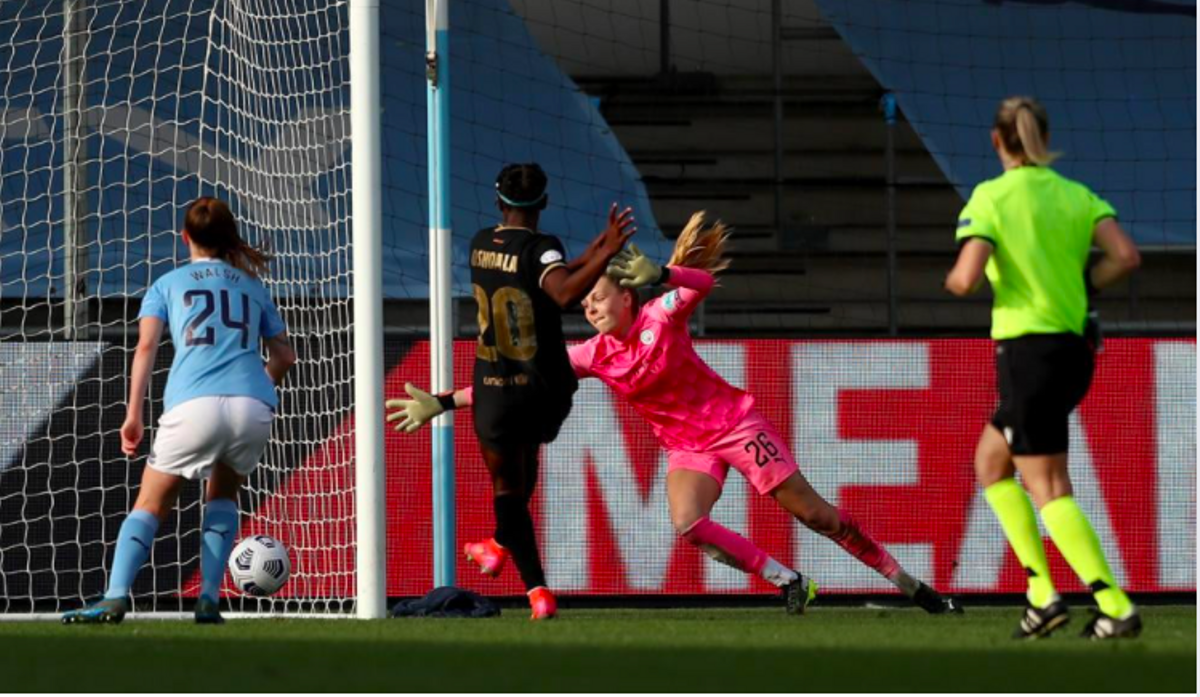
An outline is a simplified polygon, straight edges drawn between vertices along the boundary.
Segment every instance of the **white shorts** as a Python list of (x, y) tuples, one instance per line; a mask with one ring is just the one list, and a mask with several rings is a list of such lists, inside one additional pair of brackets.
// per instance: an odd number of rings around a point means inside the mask
[(252, 472), (258, 464), (269, 438), (274, 414), (270, 407), (258, 399), (241, 396), (212, 396), (192, 399), (174, 407), (160, 418), (148, 465), (159, 472), (194, 480), (208, 477), (216, 463), (223, 463), (243, 476)]

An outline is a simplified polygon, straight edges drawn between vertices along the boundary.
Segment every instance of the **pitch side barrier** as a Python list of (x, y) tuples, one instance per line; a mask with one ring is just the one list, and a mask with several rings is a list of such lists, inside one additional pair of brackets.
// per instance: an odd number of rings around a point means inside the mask
[[(754, 393), (758, 409), (781, 429), (815, 489), (859, 519), (912, 572), (951, 593), (978, 596), (976, 602), (1014, 601), (1025, 580), (974, 480), (970, 461), (979, 432), (995, 405), (992, 342), (982, 339), (696, 341), (697, 351), (727, 380)], [(0, 445), (0, 612), (47, 611), (101, 593), (120, 521), (131, 505), (143, 460), (125, 461), (117, 434), (124, 416), (126, 347), (114, 339), (91, 342), (0, 343), (0, 408), (8, 437)], [(584, 380), (559, 440), (545, 448), (534, 510), (549, 582), (573, 603), (634, 605), (770, 603), (774, 588), (710, 560), (678, 538), (670, 525), (665, 498), (666, 458), (637, 414), (595, 380)], [(1117, 578), (1143, 601), (1195, 602), (1196, 454), (1195, 338), (1111, 339), (1100, 359), (1092, 392), (1071, 419), (1071, 465), (1077, 498), (1097, 529)], [(310, 408), (353, 399), (344, 381), (324, 383), (310, 370), (285, 405), (276, 426), (284, 440), (267, 451), (273, 466), (256, 474), (243, 510), (241, 535), (267, 531), (290, 545), (295, 573), (269, 611), (343, 611), (334, 599), (350, 597), (354, 575), (353, 422), (333, 423)], [(888, 602), (892, 589), (832, 544), (806, 530), (732, 472), (713, 518), (749, 537), (781, 561), (820, 579), (824, 603)], [(412, 597), (430, 590), (433, 570), (429, 438), (386, 432), (388, 597)], [(199, 505), (186, 507), (162, 529), (153, 552), (154, 573), (142, 573), (134, 598), (164, 612), (186, 611), (197, 588)], [(490, 489), (467, 411), (456, 427), (457, 544), (492, 533)], [(401, 394), (404, 381), (427, 383), (429, 352), (425, 341), (390, 337), (385, 343), (386, 394)], [(458, 584), (494, 596), (521, 596), (516, 573), (488, 580), (459, 560)], [(475, 343), (461, 340), (455, 346), (455, 384), (468, 385)], [(1051, 545), (1051, 570), (1064, 593), (1085, 591)], [(299, 343), (300, 361), (327, 353), (330, 347)], [(171, 361), (169, 345), (159, 354), (160, 369)]]
[[(860, 520), (910, 571), (947, 591), (965, 594), (1020, 593), (1025, 579), (973, 477), (972, 458), (978, 434), (995, 407), (993, 342), (983, 339), (874, 340), (798, 340), (697, 341), (697, 350), (726, 380), (755, 394), (757, 407), (787, 436), (805, 474), (819, 492)], [(1134, 593), (1195, 592), (1195, 339), (1174, 339), (1114, 339), (1100, 357), (1093, 390), (1071, 419), (1071, 467), (1078, 500), (1095, 525), (1119, 580)], [(549, 584), (567, 595), (770, 595), (774, 588), (705, 557), (678, 538), (670, 524), (665, 497), (666, 460), (646, 424), (599, 381), (582, 380), (573, 412), (557, 441), (545, 448), (535, 509)], [(771, 501), (752, 492), (740, 476), (732, 472), (713, 518), (749, 537), (778, 559), (819, 577), (824, 595), (889, 593), (892, 588), (833, 544), (796, 524)], [(386, 444), (389, 474), (389, 595), (415, 595), (429, 587), (427, 442), (388, 431)], [(471, 540), (492, 534), (490, 490), (467, 413), (460, 415), (457, 430), (459, 540)], [(389, 343), (388, 394), (399, 393), (405, 380), (420, 382), (428, 371), (425, 344)], [(462, 561), (457, 572), (462, 585), (491, 594), (520, 594), (517, 576), (488, 581)], [(1057, 552), (1050, 549), (1052, 572), (1064, 593), (1084, 591)], [(455, 359), (457, 384), (468, 384), (474, 344), (460, 341)]]

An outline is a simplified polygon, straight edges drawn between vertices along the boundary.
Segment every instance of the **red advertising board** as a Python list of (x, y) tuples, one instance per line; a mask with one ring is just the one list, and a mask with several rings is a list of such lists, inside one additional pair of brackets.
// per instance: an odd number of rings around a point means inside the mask
[[(849, 511), (913, 573), (950, 592), (1019, 592), (1025, 578), (973, 479), (972, 456), (977, 437), (996, 404), (992, 342), (984, 340), (697, 341), (697, 350), (725, 379), (753, 393), (759, 410), (787, 437), (803, 472), (823, 496)], [(1077, 498), (1099, 532), (1118, 578), (1133, 591), (1194, 591), (1196, 562), (1195, 340), (1111, 339), (1099, 362), (1092, 391), (1071, 419), (1071, 467)], [(768, 593), (771, 586), (714, 562), (678, 538), (669, 522), (664, 487), (666, 460), (646, 425), (597, 380), (584, 380), (559, 440), (543, 449), (540, 486), (533, 506), (549, 584), (570, 594), (629, 594)], [(325, 580), (305, 587), (337, 594), (349, 590), (353, 577), (352, 517), (335, 514), (352, 509), (350, 500), (324, 500), (320, 488), (351, 477), (350, 423), (302, 465), (306, 476), (293, 476), (263, 514), (301, 527), (306, 544), (297, 550), (297, 572)], [(424, 594), (432, 585), (431, 465), (429, 432), (407, 435), (387, 430), (388, 595)], [(825, 592), (887, 592), (891, 587), (831, 543), (801, 527), (770, 499), (758, 495), (733, 471), (713, 517), (744, 534), (780, 560), (818, 578)], [(475, 440), (469, 409), (455, 414), (457, 544), (491, 536), (493, 520), (490, 485)], [(429, 379), (428, 344), (408, 342), (387, 379), (386, 394), (400, 397), (406, 380), (425, 387)], [(458, 585), (490, 594), (518, 594), (522, 590), (514, 568), (493, 581), (461, 559), (457, 566)], [(1084, 590), (1050, 544), (1053, 577), (1063, 591)], [(474, 343), (456, 344), (456, 383), (469, 385)]]

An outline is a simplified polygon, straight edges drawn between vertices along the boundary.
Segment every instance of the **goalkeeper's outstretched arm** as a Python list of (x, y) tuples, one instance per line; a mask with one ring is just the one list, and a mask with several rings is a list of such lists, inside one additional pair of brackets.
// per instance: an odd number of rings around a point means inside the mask
[(393, 428), (397, 431), (411, 433), (438, 416), (447, 411), (469, 406), (473, 403), (473, 388), (459, 389), (449, 393), (433, 395), (417, 387), (411, 383), (405, 383), (405, 390), (411, 399), (394, 399), (385, 401), (385, 408), (388, 412), (386, 418), (388, 423), (396, 422)]
[[(473, 405), (473, 387), (468, 387), (437, 395), (433, 395), (417, 387), (411, 383), (405, 383), (405, 390), (410, 399), (386, 399), (385, 406), (387, 423), (394, 423), (394, 430), (411, 433), (446, 411), (467, 407)], [(571, 347), (568, 352), (569, 359), (576, 376), (581, 379), (590, 376), (590, 358), (586, 356), (586, 347), (582, 344)]]

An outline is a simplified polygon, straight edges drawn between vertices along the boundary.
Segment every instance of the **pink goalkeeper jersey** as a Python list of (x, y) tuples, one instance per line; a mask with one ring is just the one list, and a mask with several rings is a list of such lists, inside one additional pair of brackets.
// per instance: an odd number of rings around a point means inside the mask
[(670, 450), (700, 451), (738, 425), (754, 406), (754, 397), (730, 385), (712, 370), (694, 350), (687, 321), (695, 307), (708, 295), (714, 284), (714, 277), (705, 271), (671, 266), (669, 283), (677, 289), (644, 305), (624, 340), (601, 334), (568, 350), (570, 360), (578, 378), (596, 377), (624, 398), (648, 421), (663, 447)]

